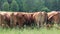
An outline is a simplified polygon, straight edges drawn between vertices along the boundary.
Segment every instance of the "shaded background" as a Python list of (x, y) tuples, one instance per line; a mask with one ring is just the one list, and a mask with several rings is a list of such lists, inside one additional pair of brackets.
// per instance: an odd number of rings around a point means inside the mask
[(26, 12), (30, 12), (43, 11), (47, 11), (45, 12), (54, 11), (60, 11), (60, 0), (0, 0), (0, 11), (13, 11)]

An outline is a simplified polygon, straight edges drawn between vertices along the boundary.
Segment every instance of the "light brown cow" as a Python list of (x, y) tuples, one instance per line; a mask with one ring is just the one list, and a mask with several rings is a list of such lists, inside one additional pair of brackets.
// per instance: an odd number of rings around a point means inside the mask
[(36, 12), (36, 14), (35, 12), (33, 16), (35, 23), (36, 23), (38, 27), (43, 26), (43, 22), (44, 24), (46, 20), (47, 22), (47, 13), (43, 12)]
[(42, 25), (46, 26), (46, 25), (48, 21), (48, 16), (46, 12), (42, 12), (42, 19), (43, 17), (42, 21)]

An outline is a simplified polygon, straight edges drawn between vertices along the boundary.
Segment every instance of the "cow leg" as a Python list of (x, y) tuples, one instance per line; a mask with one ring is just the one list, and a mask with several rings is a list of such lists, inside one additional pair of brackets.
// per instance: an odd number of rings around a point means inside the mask
[(19, 23), (19, 28), (22, 28), (23, 27), (23, 23)]
[(43, 27), (43, 22), (41, 22), (40, 25), (40, 27)]
[(16, 25), (16, 21), (13, 22), (13, 27), (17, 26)]
[(13, 27), (13, 20), (10, 16), (10, 27)]
[(0, 24), (2, 27), (3, 22), (4, 24), (4, 19), (2, 15), (0, 17)]
[(2, 22), (1, 21), (2, 19), (0, 14), (0, 27)]
[(38, 25), (40, 25), (39, 22), (35, 22), (37, 23), (37, 28), (41, 27)]

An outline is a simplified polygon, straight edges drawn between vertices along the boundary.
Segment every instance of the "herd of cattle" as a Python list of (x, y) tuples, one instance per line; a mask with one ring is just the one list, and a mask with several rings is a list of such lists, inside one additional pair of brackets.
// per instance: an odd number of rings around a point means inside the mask
[(24, 12), (0, 12), (0, 26), (5, 27), (14, 27), (18, 25), (18, 27), (23, 27), (24, 25), (29, 26), (33, 26), (31, 25), (35, 26), (36, 24), (37, 27), (41, 27), (46, 25), (48, 27), (52, 25), (57, 24), (59, 25), (60, 23), (60, 12), (58, 11), (52, 11), (47, 13), (45, 12), (34, 12), (30, 13)]

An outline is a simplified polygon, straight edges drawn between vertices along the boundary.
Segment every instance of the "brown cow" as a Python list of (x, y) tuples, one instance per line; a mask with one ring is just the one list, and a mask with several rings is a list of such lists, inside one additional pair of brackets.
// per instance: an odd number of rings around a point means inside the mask
[(59, 12), (54, 11), (47, 13), (48, 15), (48, 24), (52, 25), (50, 27), (55, 24), (59, 24), (60, 20), (60, 15), (59, 17), (60, 13)]
[(4, 17), (4, 22), (6, 22), (7, 26), (10, 27), (11, 20), (11, 16), (12, 12), (8, 12), (3, 15)]
[(0, 22), (1, 26), (5, 27), (4, 20), (4, 16), (3, 15), (7, 12), (0, 12)]
[(11, 27), (15, 27), (17, 22), (17, 17), (16, 19), (17, 12), (13, 12), (11, 15), (11, 24), (10, 22)]
[(0, 14), (0, 26), (2, 26), (3, 20), (3, 16), (4, 15)]
[(5, 26), (9, 27), (10, 26), (9, 22), (10, 24), (10, 18), (11, 12), (0, 12), (0, 17), (1, 21), (0, 19), (1, 22), (0, 22), (2, 26), (7, 27)]
[(11, 26), (15, 27), (15, 25), (16, 27), (18, 23), (19, 27), (22, 27), (24, 22), (25, 22), (25, 20), (23, 16), (24, 16), (22, 12), (13, 12), (11, 15), (11, 20), (12, 18), (11, 22)]

